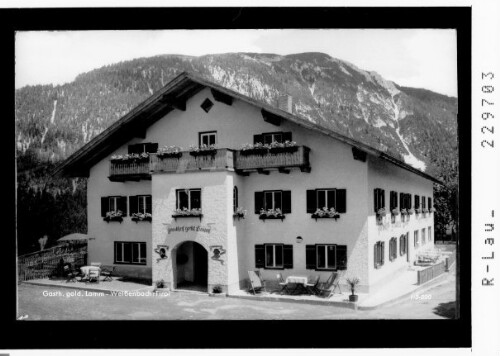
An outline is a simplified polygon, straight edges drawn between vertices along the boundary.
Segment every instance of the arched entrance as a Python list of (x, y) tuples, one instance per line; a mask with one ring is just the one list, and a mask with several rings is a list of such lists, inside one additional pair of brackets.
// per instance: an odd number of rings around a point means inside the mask
[(174, 271), (176, 279), (176, 289), (194, 290), (197, 291), (207, 292), (208, 270), (208, 254), (205, 248), (199, 243), (191, 241), (185, 241), (176, 248), (175, 270)]

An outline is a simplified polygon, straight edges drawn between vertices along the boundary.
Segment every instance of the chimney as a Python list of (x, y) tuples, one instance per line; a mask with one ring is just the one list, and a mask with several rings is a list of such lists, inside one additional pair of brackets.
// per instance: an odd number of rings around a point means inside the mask
[(278, 97), (278, 108), (291, 114), (293, 114), (293, 103), (292, 96), (291, 96), (287, 94), (283, 94)]

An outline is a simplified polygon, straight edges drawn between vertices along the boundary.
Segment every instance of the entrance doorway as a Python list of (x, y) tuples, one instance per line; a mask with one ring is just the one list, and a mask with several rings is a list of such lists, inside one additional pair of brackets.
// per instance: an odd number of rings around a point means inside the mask
[(176, 289), (180, 289), (207, 292), (208, 272), (208, 254), (205, 248), (199, 243), (191, 241), (187, 241), (178, 246), (176, 254)]

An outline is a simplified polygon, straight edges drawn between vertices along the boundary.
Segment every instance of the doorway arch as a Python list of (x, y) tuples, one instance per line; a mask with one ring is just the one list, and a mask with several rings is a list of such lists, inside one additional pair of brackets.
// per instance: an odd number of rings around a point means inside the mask
[(207, 292), (208, 288), (208, 251), (200, 244), (193, 241), (185, 241), (178, 245), (176, 249), (175, 256), (174, 275), (176, 283), (176, 289), (180, 289), (198, 291)]

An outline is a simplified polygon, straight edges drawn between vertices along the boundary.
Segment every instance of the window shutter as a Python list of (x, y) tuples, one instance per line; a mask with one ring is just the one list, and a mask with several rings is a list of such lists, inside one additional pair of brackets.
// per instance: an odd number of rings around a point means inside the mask
[(151, 153), (156, 153), (158, 150), (158, 143), (148, 143), (147, 147), (146, 148), (146, 152)]
[(138, 196), (129, 196), (129, 203), (130, 215), (131, 215), (138, 212)]
[(374, 267), (377, 268), (378, 256), (378, 243), (374, 244)]
[(109, 198), (107, 197), (101, 197), (101, 216), (104, 217), (105, 217), (107, 212), (109, 211)]
[(122, 211), (123, 215), (123, 216), (127, 216), (127, 197), (125, 196), (123, 196), (118, 198), (118, 210)]
[(255, 267), (258, 268), (264, 268), (265, 266), (265, 250), (264, 245), (255, 245)]
[(345, 213), (346, 211), (346, 189), (337, 189), (336, 192), (336, 208), (337, 212), (341, 213)]
[(383, 265), (385, 261), (385, 255), (384, 257), (385, 251), (385, 242), (382, 242), (381, 245), (381, 264)]
[(381, 200), (382, 204), (381, 207), (384, 208), (385, 208), (386, 204), (385, 206), (385, 190), (381, 189), (380, 192), (381, 196)]
[(255, 192), (255, 214), (260, 214), (260, 211), (263, 207), (264, 193), (262, 192)]
[(314, 245), (306, 245), (306, 269), (315, 269), (316, 267), (316, 246)]
[(283, 142), (290, 141), (292, 141), (292, 132), (283, 132)]
[(257, 134), (259, 135), (254, 135), (254, 144), (259, 143), (263, 143), (263, 138), (261, 134)]
[(378, 209), (377, 210), (378, 193), (378, 189), (374, 189), (374, 212), (377, 213)]
[(432, 199), (430, 196), (428, 199), (428, 208), (429, 210), (432, 209)]
[(285, 269), (292, 269), (293, 267), (293, 245), (284, 245), (283, 248), (284, 256), (283, 265)]
[(307, 213), (314, 213), (317, 209), (317, 203), (316, 190), (307, 190), (306, 193), (306, 209)]
[(345, 245), (337, 245), (336, 248), (336, 253), (337, 269), (340, 270), (346, 270), (347, 268), (347, 246)]
[(283, 214), (290, 214), (291, 212), (291, 191), (282, 191), (282, 210)]
[(151, 196), (147, 196), (146, 199), (146, 212), (152, 214), (152, 198)]

